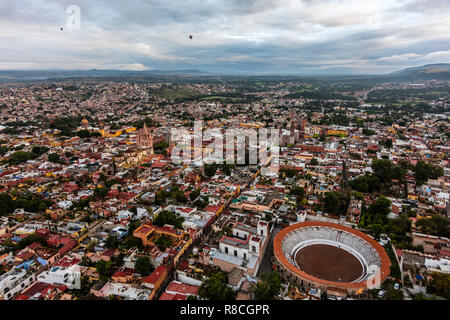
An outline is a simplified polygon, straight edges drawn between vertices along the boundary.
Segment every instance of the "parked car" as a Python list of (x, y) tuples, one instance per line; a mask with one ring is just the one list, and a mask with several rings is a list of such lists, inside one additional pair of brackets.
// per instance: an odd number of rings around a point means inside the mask
[(379, 299), (383, 299), (385, 297), (386, 293), (386, 292), (385, 290), (381, 290), (377, 293), (379, 294), (377, 295)]

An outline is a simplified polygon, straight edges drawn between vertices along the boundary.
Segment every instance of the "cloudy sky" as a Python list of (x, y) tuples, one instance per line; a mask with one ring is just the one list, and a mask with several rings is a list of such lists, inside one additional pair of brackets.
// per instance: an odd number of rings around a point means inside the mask
[[(209, 72), (232, 73), (289, 73), (296, 74), (325, 73), (385, 73), (412, 66), (450, 61), (450, 0), (401, 0), (395, 1), (351, 0), (91, 0), (0, 0), (0, 70), (43, 69), (93, 69), (150, 70), (198, 69)], [(80, 9), (79, 21), (76, 12), (74, 5)]]

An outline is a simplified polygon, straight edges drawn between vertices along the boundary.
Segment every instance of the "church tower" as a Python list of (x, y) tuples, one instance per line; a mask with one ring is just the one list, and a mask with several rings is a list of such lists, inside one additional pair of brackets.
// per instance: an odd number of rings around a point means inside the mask
[(151, 149), (150, 150), (150, 154), (153, 154), (153, 139), (151, 130), (148, 129), (144, 120), (143, 128), (138, 130), (136, 140), (137, 138), (137, 144), (139, 148)]

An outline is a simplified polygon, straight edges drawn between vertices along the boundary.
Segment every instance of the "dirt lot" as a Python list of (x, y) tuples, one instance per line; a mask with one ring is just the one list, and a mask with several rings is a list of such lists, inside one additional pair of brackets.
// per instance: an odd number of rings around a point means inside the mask
[(297, 263), (301, 270), (311, 275), (324, 280), (343, 282), (350, 282), (356, 280), (362, 275), (363, 269), (362, 265), (356, 257), (344, 250), (333, 246), (327, 245), (318, 244), (314, 245), (308, 246), (298, 252), (295, 258)]

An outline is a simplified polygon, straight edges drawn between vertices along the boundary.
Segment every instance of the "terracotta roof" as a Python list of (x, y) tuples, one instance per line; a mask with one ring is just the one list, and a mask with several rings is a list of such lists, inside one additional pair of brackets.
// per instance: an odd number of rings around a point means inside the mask
[(154, 285), (160, 278), (163, 274), (164, 272), (167, 268), (164, 266), (159, 266), (159, 267), (155, 269), (155, 270), (152, 274), (148, 276), (143, 279), (143, 282)]
[(186, 300), (188, 296), (186, 295), (178, 294), (174, 294), (166, 292), (163, 292), (159, 300)]
[(172, 281), (169, 285), (166, 290), (166, 292), (177, 293), (187, 295), (197, 295), (198, 293), (199, 287), (183, 283), (176, 281)]

